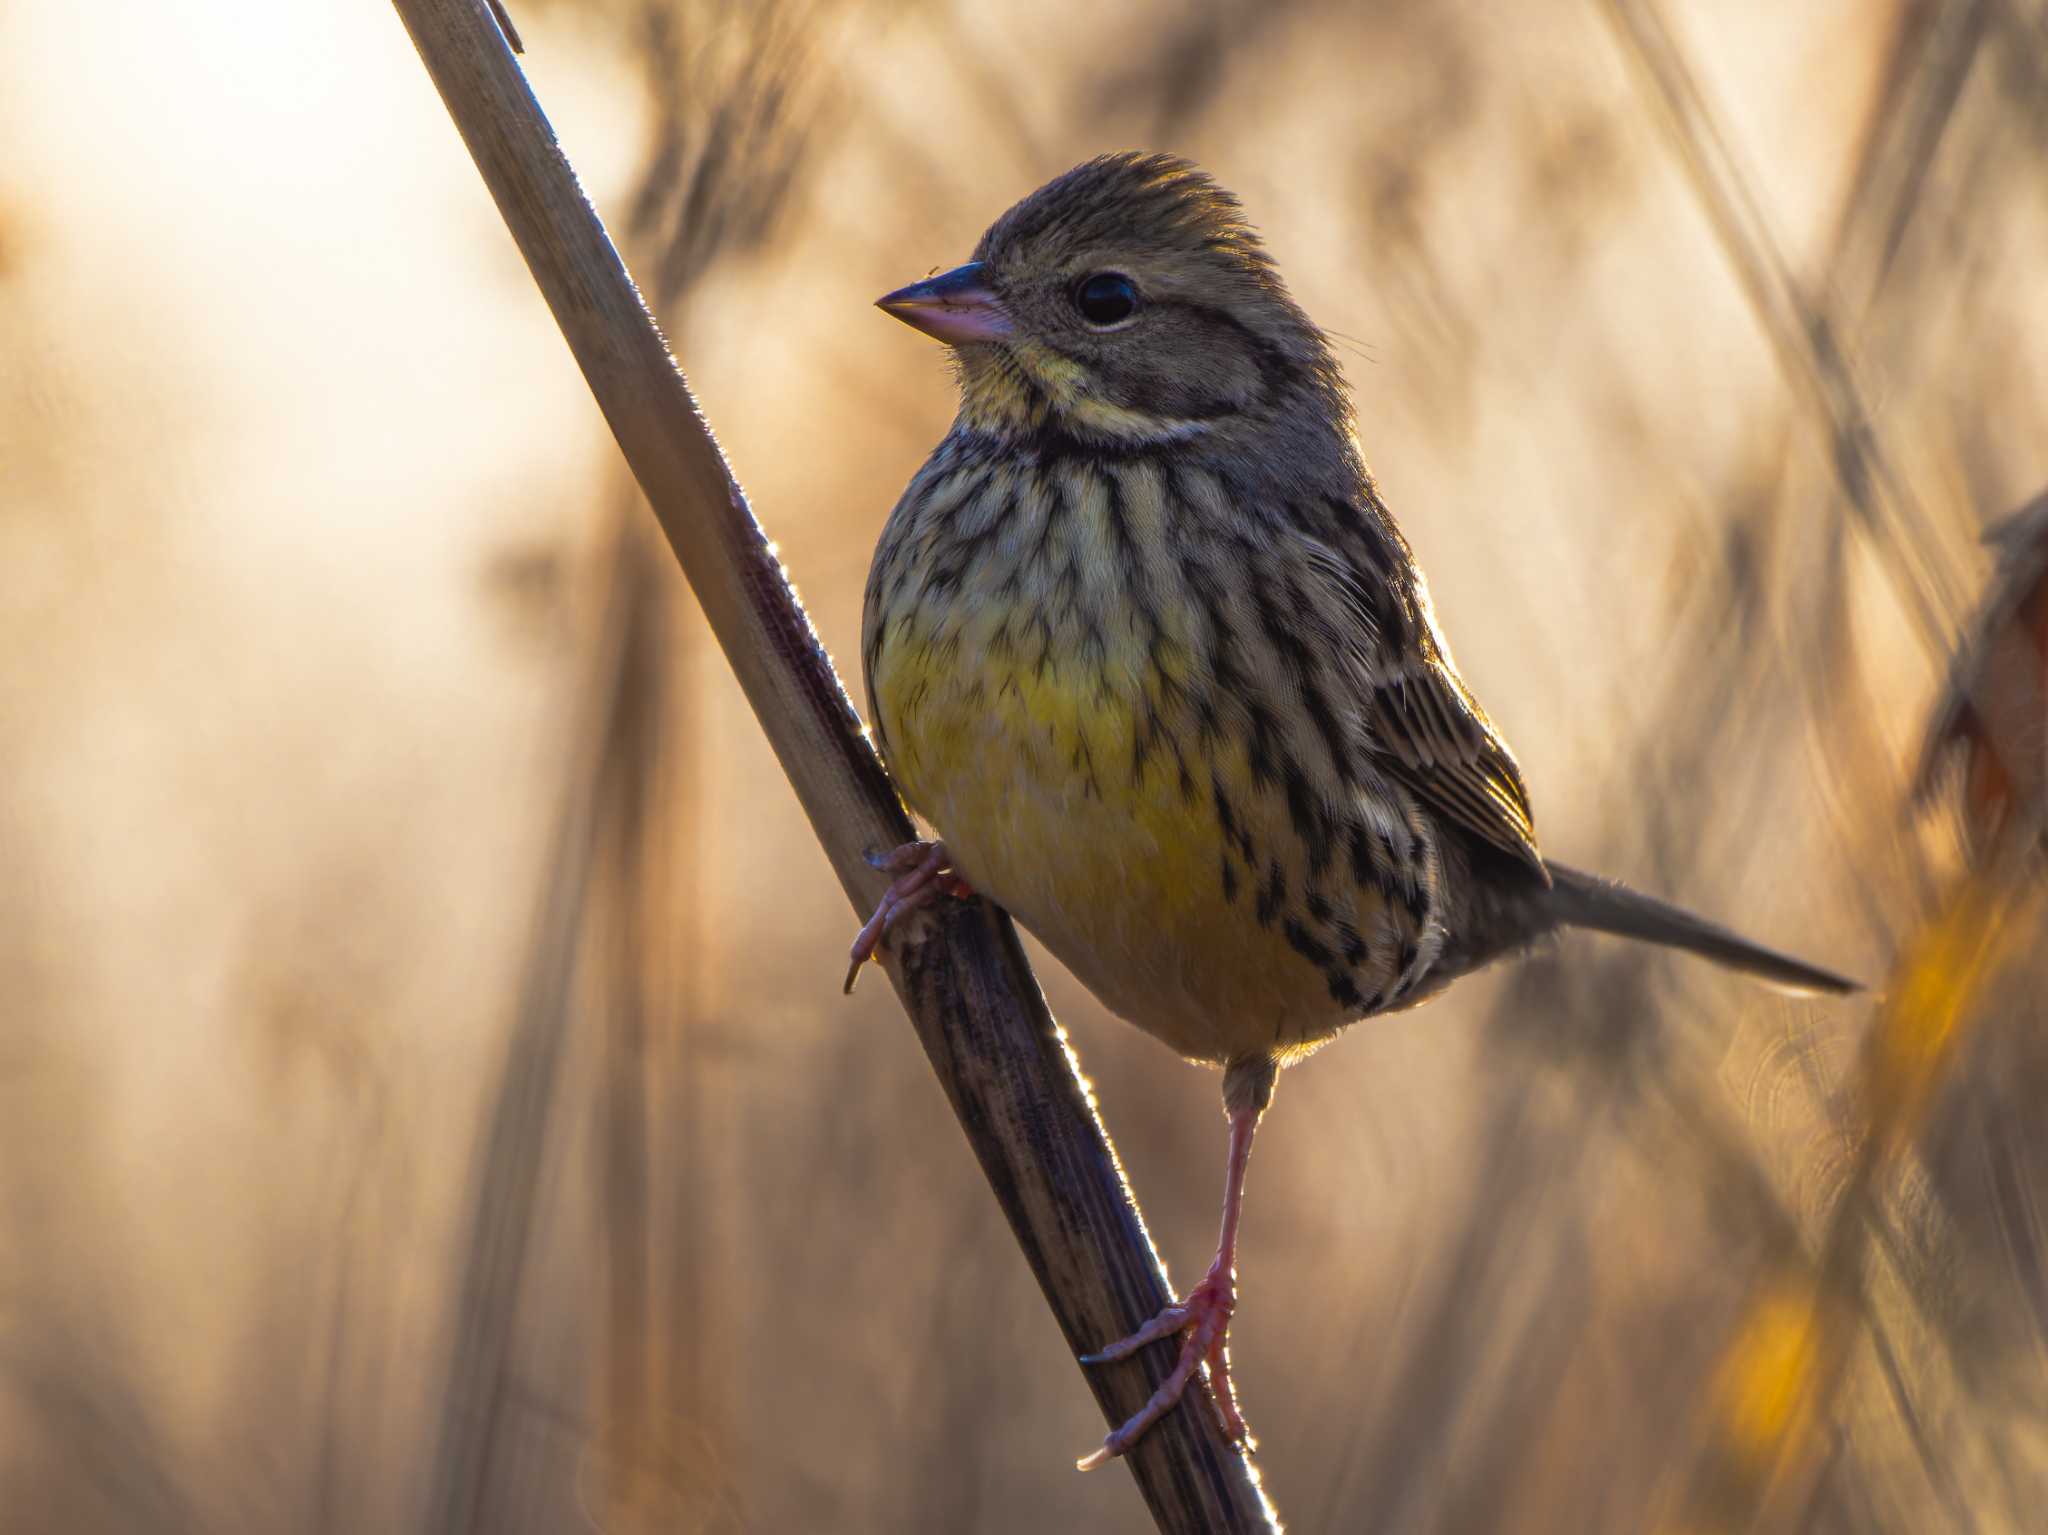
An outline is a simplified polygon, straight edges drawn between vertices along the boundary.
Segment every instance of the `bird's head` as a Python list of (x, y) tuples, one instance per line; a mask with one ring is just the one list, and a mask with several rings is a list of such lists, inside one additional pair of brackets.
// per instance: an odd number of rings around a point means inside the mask
[(1126, 153), (1092, 159), (1029, 195), (994, 222), (968, 264), (885, 295), (878, 307), (952, 346), (960, 375), (963, 423), (971, 430), (1009, 436), (1051, 429), (1086, 440), (1126, 446), (1255, 433), (1276, 421), (1307, 418), (1342, 433), (1349, 427), (1347, 399), (1324, 337), (1290, 297), (1236, 199), (1188, 162), (1169, 155)]

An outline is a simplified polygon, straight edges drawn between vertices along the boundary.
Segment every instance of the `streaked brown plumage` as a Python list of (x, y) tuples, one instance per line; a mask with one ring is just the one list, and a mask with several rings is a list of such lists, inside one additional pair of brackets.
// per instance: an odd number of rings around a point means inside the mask
[(1116, 1454), (1165, 1409), (1205, 1358), (1229, 1425), (1241, 1434), (1224, 1355), (1243, 1164), (1278, 1069), (1359, 1018), (1412, 1004), (1477, 966), (1566, 925), (1590, 926), (1692, 950), (1789, 985), (1838, 990), (1849, 984), (1649, 898), (1548, 862), (1539, 851), (1527, 789), (1513, 755), (1462, 681), (1436, 623), (1425, 584), (1354, 443), (1349, 398), (1324, 336), (1292, 300), (1234, 199), (1183, 160), (1127, 153), (1088, 162), (1025, 199), (994, 224), (967, 266), (887, 296), (882, 307), (953, 345), (961, 412), (888, 519), (868, 582), (863, 648), (875, 736), (907, 801), (939, 831), (944, 850), (910, 849), (889, 866), (903, 876), (856, 946), (856, 965), (896, 917), (941, 889), (941, 868), (1013, 912), (1111, 1008), (1187, 1056), (1223, 1066), (1232, 1133), (1223, 1241), (1209, 1274), (1182, 1305), (1100, 1358), (1185, 1331), (1175, 1377), (1100, 1453)]

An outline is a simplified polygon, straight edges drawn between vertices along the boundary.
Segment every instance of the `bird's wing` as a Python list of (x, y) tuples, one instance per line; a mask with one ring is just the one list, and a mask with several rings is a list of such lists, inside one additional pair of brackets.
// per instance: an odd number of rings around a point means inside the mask
[(1415, 658), (1383, 679), (1371, 697), (1374, 744), (1388, 769), (1432, 809), (1481, 840), (1543, 873), (1526, 786), (1515, 760), (1453, 671), (1437, 659)]
[[(1327, 606), (1342, 631), (1334, 638), (1353, 656), (1352, 672), (1364, 696), (1370, 752), (1382, 768), (1418, 796), (1428, 808), (1489, 845), (1524, 862), (1547, 881), (1548, 877), (1536, 840), (1527, 788), (1511, 751), (1460, 679), (1430, 615), (1426, 591), (1411, 567), (1368, 577), (1336, 550), (1315, 544), (1310, 551), (1310, 568), (1334, 600)], [(1381, 590), (1377, 605), (1368, 592)]]

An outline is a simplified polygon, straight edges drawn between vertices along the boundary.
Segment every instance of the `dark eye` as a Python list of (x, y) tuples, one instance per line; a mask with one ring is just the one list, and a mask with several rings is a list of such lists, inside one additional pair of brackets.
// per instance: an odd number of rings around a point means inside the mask
[(1138, 294), (1132, 281), (1121, 273), (1104, 272), (1095, 274), (1083, 280), (1075, 290), (1074, 301), (1082, 316), (1091, 326), (1104, 327), (1115, 325), (1131, 317), (1138, 309)]

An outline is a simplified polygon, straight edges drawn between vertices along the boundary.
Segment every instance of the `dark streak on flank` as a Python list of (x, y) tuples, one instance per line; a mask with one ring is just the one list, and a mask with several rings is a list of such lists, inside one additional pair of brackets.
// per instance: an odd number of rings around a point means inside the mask
[[(1271, 709), (1264, 701), (1255, 697), (1245, 696), (1245, 702), (1250, 732), (1247, 748), (1248, 762), (1255, 786), (1263, 789), (1271, 787), (1277, 775), (1277, 750), (1280, 746), (1278, 725)], [(1218, 666), (1218, 686), (1230, 692), (1223, 669)]]
[(1333, 963), (1335, 956), (1326, 946), (1312, 936), (1297, 919), (1290, 917), (1284, 922), (1282, 930), (1288, 944), (1312, 964), (1323, 969), (1328, 969)]
[(1331, 841), (1324, 814), (1299, 763), (1290, 755), (1283, 760), (1282, 771), (1286, 801), (1290, 820), (1307, 853), (1311, 878), (1318, 877), (1328, 868), (1331, 857)]
[(1398, 896), (1401, 882), (1401, 872), (1383, 838), (1376, 839), (1363, 820), (1351, 824), (1348, 838), (1351, 869), (1356, 883), (1362, 887), (1370, 887), (1389, 897)]
[(1279, 861), (1275, 859), (1270, 861), (1268, 875), (1258, 894), (1255, 911), (1258, 921), (1263, 925), (1270, 925), (1278, 916), (1285, 903), (1286, 889), (1285, 873)]

